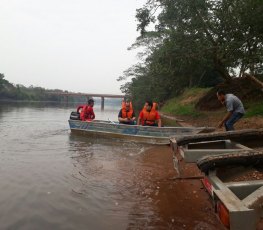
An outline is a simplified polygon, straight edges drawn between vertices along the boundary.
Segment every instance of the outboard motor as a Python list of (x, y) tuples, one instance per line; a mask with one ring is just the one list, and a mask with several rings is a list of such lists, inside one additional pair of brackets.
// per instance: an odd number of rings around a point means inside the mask
[(74, 111), (72, 112), (71, 112), (70, 116), (70, 120), (80, 120), (80, 113)]

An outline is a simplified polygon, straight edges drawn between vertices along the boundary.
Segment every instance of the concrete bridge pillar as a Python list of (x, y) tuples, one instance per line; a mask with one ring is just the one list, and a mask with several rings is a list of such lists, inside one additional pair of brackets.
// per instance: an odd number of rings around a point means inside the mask
[(104, 97), (101, 97), (101, 110), (104, 110)]
[(66, 95), (63, 96), (64, 104), (65, 102), (67, 106), (69, 101), (69, 96), (68, 95), (64, 96)]

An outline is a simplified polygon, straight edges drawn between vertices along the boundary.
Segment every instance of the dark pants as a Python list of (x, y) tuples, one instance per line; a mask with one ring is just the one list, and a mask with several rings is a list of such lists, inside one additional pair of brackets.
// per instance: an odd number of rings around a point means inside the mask
[(152, 123), (154, 124), (143, 124), (143, 126), (158, 126), (158, 124), (156, 123)]
[(234, 112), (230, 118), (226, 121), (224, 125), (225, 125), (225, 127), (226, 131), (230, 131), (234, 130), (234, 129), (233, 125), (241, 118), (242, 118), (244, 114), (236, 112)]
[(132, 125), (136, 125), (136, 121), (131, 121), (127, 122), (118, 122), (121, 124)]

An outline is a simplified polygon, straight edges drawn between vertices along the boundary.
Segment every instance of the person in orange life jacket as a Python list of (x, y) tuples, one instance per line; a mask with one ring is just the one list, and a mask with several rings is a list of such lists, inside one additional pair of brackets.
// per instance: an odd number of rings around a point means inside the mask
[(93, 99), (89, 99), (87, 105), (83, 106), (83, 107), (80, 113), (80, 119), (83, 121), (90, 121), (94, 119), (95, 119), (95, 114), (93, 110), (94, 102), (94, 100)]
[(128, 100), (126, 100), (122, 102), (122, 108), (119, 112), (118, 117), (119, 122), (123, 124), (125, 124), (134, 125), (135, 123), (135, 119), (136, 119), (134, 111), (132, 107), (132, 103)]
[(145, 106), (145, 108), (140, 112), (138, 120), (138, 125), (152, 126), (156, 126), (161, 127), (161, 121), (159, 113), (154, 109), (153, 110), (153, 105), (152, 101), (146, 101)]

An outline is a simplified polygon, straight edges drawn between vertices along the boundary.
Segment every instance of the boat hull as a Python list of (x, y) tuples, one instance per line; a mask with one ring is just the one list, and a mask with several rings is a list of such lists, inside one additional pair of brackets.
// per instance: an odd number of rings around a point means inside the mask
[(149, 126), (129, 125), (121, 124), (107, 121), (103, 121), (97, 120), (90, 122), (75, 120), (69, 120), (70, 130), (71, 128), (72, 133), (76, 133), (89, 136), (98, 137), (106, 137), (122, 139), (129, 141), (154, 144), (170, 144), (170, 137), (178, 137), (196, 134), (204, 130), (204, 127), (153, 127)]

